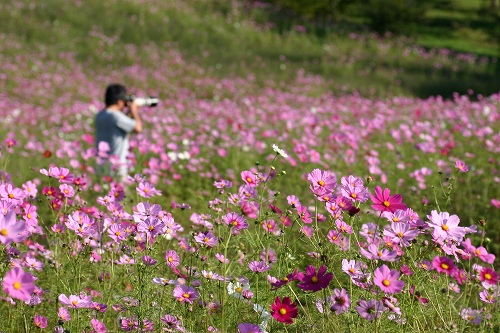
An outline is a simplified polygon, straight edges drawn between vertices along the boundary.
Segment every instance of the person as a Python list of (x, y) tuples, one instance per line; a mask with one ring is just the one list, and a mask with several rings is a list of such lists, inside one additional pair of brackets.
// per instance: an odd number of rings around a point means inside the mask
[[(98, 156), (103, 163), (98, 167), (98, 172), (107, 175), (117, 177), (119, 181), (124, 181), (128, 175), (127, 164), (127, 157), (129, 149), (129, 134), (133, 132), (138, 133), (142, 133), (142, 122), (138, 110), (138, 106), (133, 100), (128, 102), (126, 86), (119, 84), (109, 84), (105, 93), (105, 100), (106, 108), (98, 112), (95, 117), (95, 143), (98, 150)], [(130, 116), (128, 116), (124, 113), (128, 108)], [(113, 160), (113, 155), (118, 163), (111, 163)], [(102, 147), (105, 147), (103, 152)]]

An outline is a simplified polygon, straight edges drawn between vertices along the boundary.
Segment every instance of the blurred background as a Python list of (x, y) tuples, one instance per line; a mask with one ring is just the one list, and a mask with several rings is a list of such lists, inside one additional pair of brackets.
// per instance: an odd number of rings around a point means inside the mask
[[(199, 74), (223, 77), (234, 76), (244, 77), (258, 85), (273, 82), (287, 82), (303, 72), (320, 76), (327, 81), (316, 92), (331, 91), (338, 94), (355, 92), (367, 97), (400, 95), (422, 97), (437, 95), (451, 97), (453, 93), (488, 95), (498, 91), (500, 86), (499, 42), (500, 30), (500, 5), (498, 0), (247, 0), (142, 0), (112, 1), (84, 0), (76, 1), (54, 0), (36, 1), (19, 0), (0, 3), (0, 35), (0, 59), (6, 61), (21, 54), (35, 54), (43, 60), (58, 60), (62, 54), (70, 54), (89, 71), (117, 69), (136, 64), (155, 66), (155, 62), (142, 53), (151, 48), (167, 57), (170, 50), (177, 50), (189, 61), (200, 65), (204, 72)], [(9, 83), (2, 80), (0, 87), (10, 93)]]

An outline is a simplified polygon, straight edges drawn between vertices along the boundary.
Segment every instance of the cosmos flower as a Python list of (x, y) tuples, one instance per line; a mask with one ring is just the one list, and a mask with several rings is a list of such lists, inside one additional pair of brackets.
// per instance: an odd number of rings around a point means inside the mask
[(434, 228), (433, 237), (440, 240), (445, 241), (461, 242), (465, 234), (465, 228), (457, 226), (460, 222), (460, 221), (457, 215), (451, 215), (446, 212), (437, 212), (436, 210), (432, 210), (430, 215), (427, 216), (429, 219), (428, 225), (433, 228)]
[(167, 263), (170, 267), (176, 267), (178, 266), (180, 262), (180, 258), (176, 251), (172, 250), (168, 250), (165, 255), (165, 259)]
[(350, 296), (344, 288), (340, 289), (335, 288), (334, 290), (334, 294), (330, 297), (331, 303), (330, 309), (335, 312), (339, 315), (343, 313), (348, 311), (351, 304)]
[(35, 289), (34, 281), (34, 277), (30, 273), (26, 272), (20, 268), (16, 267), (8, 271), (5, 276), (2, 282), (3, 291), (7, 294), (14, 299), (18, 299), (24, 301), (30, 300), (31, 296)]
[(39, 328), (42, 329), (47, 327), (48, 325), (48, 321), (46, 317), (39, 315), (35, 315), (33, 321), (34, 325)]
[(387, 294), (397, 293), (401, 292), (404, 286), (404, 282), (398, 279), (400, 275), (398, 270), (391, 270), (385, 265), (383, 265), (374, 270), (374, 282), (381, 290)]
[(199, 295), (195, 288), (189, 286), (183, 285), (178, 285), (174, 288), (173, 293), (173, 295), (178, 301), (182, 303), (186, 302), (190, 304), (192, 304), (194, 300), (198, 299)]
[(456, 266), (452, 259), (451, 259), (447, 257), (441, 257), (435, 256), (432, 262), (432, 266), (440, 273), (444, 273), (448, 275), (453, 276), (453, 275), (458, 268)]
[(22, 234), (26, 227), (26, 223), (23, 221), (17, 221), (15, 211), (11, 209), (6, 215), (0, 214), (0, 242), (6, 246), (12, 242), (18, 242), (23, 240), (24, 236)]
[(321, 266), (317, 273), (315, 266), (309, 265), (304, 272), (299, 272), (297, 278), (301, 282), (296, 285), (300, 288), (305, 291), (311, 291), (315, 292), (325, 288), (328, 286), (330, 282), (333, 278), (333, 273), (326, 273), (326, 266)]
[(386, 211), (394, 213), (398, 210), (404, 210), (408, 207), (402, 201), (402, 197), (400, 194), (390, 195), (390, 189), (386, 188), (383, 191), (380, 186), (376, 186), (375, 191), (375, 195), (370, 194), (370, 197), (373, 202), (372, 208), (375, 210), (384, 212)]
[(359, 315), (369, 321), (371, 321), (380, 317), (382, 313), (386, 310), (384, 306), (382, 301), (375, 300), (371, 299), (368, 302), (363, 298), (358, 301), (358, 305), (356, 309)]
[(288, 297), (284, 297), (281, 301), (279, 297), (276, 297), (274, 302), (271, 306), (271, 315), (278, 321), (282, 323), (291, 324), (293, 323), (293, 318), (296, 318), (298, 316), (298, 312), (296, 303), (292, 303), (291, 299)]

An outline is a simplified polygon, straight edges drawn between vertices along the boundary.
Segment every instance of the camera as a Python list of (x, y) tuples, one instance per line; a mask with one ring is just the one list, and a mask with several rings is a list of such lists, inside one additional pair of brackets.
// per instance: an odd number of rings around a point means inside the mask
[(134, 95), (130, 95), (126, 97), (126, 102), (130, 102), (134, 101), (138, 106), (142, 106), (155, 107), (159, 104), (159, 99), (155, 97), (149, 96), (151, 97), (135, 97)]

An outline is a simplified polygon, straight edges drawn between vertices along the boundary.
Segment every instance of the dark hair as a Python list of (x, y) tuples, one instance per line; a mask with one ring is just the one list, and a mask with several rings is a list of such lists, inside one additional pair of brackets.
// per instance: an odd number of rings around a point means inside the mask
[(121, 100), (125, 101), (126, 99), (127, 93), (126, 88), (124, 85), (118, 84), (109, 84), (106, 90), (105, 97), (105, 102), (106, 106), (110, 106), (116, 104), (120, 100)]

